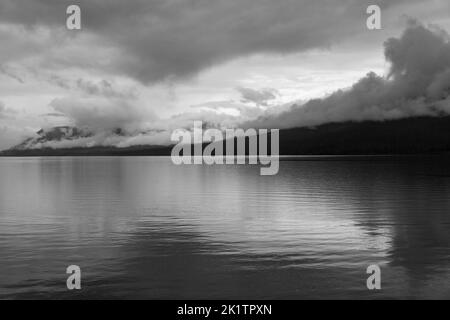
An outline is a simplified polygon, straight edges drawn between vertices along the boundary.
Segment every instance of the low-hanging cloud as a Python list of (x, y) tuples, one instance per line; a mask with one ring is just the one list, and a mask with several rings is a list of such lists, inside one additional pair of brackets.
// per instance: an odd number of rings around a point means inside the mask
[(58, 131), (62, 130), (66, 133), (57, 139), (44, 139), (41, 134), (31, 135), (27, 142), (19, 147), (29, 149), (52, 148), (52, 149), (86, 147), (114, 147), (123, 148), (141, 145), (168, 145), (172, 143), (170, 138), (173, 131), (180, 128), (191, 130), (194, 121), (202, 120), (206, 128), (222, 128), (235, 126), (239, 121), (237, 117), (210, 111), (187, 112), (162, 120), (146, 116), (135, 106), (130, 106), (109, 100), (69, 99), (55, 99), (51, 104), (57, 113), (56, 115), (65, 117), (71, 120), (74, 127), (67, 126), (52, 128), (46, 128), (43, 133)]
[(82, 98), (76, 97), (66, 97), (53, 100), (50, 105), (55, 111), (65, 116), (72, 121), (74, 125), (81, 127), (86, 127), (93, 131), (102, 132), (119, 128), (128, 132), (134, 132), (143, 128), (145, 124), (145, 121), (154, 120), (155, 116), (151, 111), (134, 104), (130, 104), (127, 100), (116, 98), (92, 97), (86, 97)]
[(323, 99), (312, 100), (300, 106), (294, 105), (287, 111), (274, 116), (266, 116), (245, 125), (249, 126), (284, 128), (306, 126), (313, 126), (333, 122), (374, 120), (379, 121), (397, 119), (418, 116), (435, 116), (446, 115), (450, 113), (450, 46), (449, 35), (443, 30), (435, 26), (425, 26), (415, 21), (410, 21), (408, 27), (401, 37), (388, 39), (385, 43), (385, 57), (390, 66), (389, 74), (385, 77), (379, 76), (372, 72), (356, 83), (349, 90), (340, 90)]
[(0, 100), (0, 150), (8, 148), (20, 142), (24, 139), (32, 135), (33, 135), (33, 130), (27, 127), (11, 125), (10, 121), (15, 118), (17, 114), (14, 110), (10, 109)]

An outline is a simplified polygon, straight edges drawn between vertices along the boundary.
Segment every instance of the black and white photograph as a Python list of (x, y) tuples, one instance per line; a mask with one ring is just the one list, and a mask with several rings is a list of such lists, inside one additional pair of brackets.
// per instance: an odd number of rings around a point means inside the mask
[(450, 0), (0, 0), (0, 300), (139, 300), (174, 303), (163, 311), (164, 318), (187, 319), (262, 319), (281, 314), (276, 302), (315, 300), (450, 300)]

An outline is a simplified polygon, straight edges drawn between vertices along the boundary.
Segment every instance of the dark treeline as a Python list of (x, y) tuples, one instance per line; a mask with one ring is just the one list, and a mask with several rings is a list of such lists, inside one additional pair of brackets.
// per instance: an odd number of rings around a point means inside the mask
[[(389, 154), (430, 154), (450, 152), (450, 117), (422, 117), (381, 122), (356, 122), (337, 123), (322, 125), (315, 128), (306, 128), (286, 129), (280, 131), (280, 155), (366, 155)], [(0, 153), (1, 156), (167, 156), (171, 154), (172, 146), (135, 146), (126, 148), (104, 147), (62, 149), (53, 149), (9, 150)], [(248, 141), (246, 141), (247, 149), (248, 151)]]

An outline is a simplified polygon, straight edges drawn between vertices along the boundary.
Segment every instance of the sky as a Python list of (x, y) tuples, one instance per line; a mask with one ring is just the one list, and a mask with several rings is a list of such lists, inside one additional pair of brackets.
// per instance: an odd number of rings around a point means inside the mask
[[(375, 119), (380, 120), (446, 112), (448, 104), (447, 86), (450, 82), (450, 63), (445, 57), (448, 52), (448, 38), (444, 30), (450, 31), (450, 2), (446, 0), (135, 0), (0, 0), (0, 150), (10, 147), (33, 135), (40, 129), (63, 125), (71, 125), (88, 128), (96, 133), (96, 138), (87, 143), (120, 145), (168, 143), (169, 131), (188, 126), (195, 120), (202, 120), (215, 127), (246, 126), (280, 128), (319, 124), (334, 121)], [(82, 30), (67, 30), (66, 25), (66, 8), (75, 3), (81, 8)], [(366, 7), (374, 3), (381, 7), (382, 30), (368, 30)], [(111, 137), (108, 133), (120, 126), (127, 134), (126, 138)], [(87, 141), (77, 141), (78, 147)]]

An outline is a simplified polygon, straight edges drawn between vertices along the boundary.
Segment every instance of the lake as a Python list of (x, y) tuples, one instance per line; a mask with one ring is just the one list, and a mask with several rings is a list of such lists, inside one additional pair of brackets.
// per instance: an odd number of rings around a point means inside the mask
[[(99, 299), (198, 299), (319, 299), (450, 298), (450, 157), (360, 158), (287, 158), (280, 162), (280, 170), (277, 176), (260, 176), (259, 166), (174, 166), (169, 157), (69, 157), (65, 158), (0, 158), (0, 298)], [(66, 286), (66, 267), (77, 264), (82, 269), (82, 290), (69, 291)], [(381, 268), (382, 290), (370, 292), (366, 286), (368, 266), (375, 264)]]

